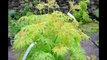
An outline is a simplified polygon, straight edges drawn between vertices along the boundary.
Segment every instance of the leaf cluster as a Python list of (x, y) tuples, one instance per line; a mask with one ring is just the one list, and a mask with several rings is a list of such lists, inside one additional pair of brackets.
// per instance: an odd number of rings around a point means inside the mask
[(78, 21), (84, 23), (88, 23), (92, 21), (93, 20), (89, 17), (88, 13), (89, 15), (89, 13), (87, 9), (87, 5), (89, 1), (90, 0), (81, 0), (78, 4), (74, 4), (74, 2), (72, 1), (68, 2), (70, 3), (70, 10), (74, 16), (75, 16)]

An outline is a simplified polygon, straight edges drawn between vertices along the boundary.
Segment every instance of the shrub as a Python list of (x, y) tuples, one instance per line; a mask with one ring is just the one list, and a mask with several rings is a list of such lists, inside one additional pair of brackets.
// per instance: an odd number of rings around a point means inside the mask
[[(16, 59), (21, 60), (25, 52), (28, 47), (32, 42), (36, 42), (37, 44), (32, 48), (27, 57), (27, 60), (36, 60), (34, 59), (41, 60), (67, 60), (65, 59), (70, 60), (70, 59), (77, 60), (86, 60), (86, 56), (85, 56), (83, 51), (80, 45), (80, 41), (84, 39), (86, 39), (89, 37), (83, 33), (78, 27), (78, 23), (77, 21), (72, 19), (72, 18), (60, 12), (56, 11), (51, 14), (40, 15), (36, 15), (26, 16), (22, 17), (17, 21), (21, 27), (21, 29), (15, 36), (14, 41), (15, 39), (13, 46), (13, 48), (20, 51), (21, 50), (23, 50), (23, 53), (17, 54), (20, 56)], [(69, 21), (68, 23), (69, 19), (74, 20), (71, 23)]]
[(70, 10), (77, 20), (83, 23), (87, 23), (92, 21), (92, 19), (88, 17), (90, 16), (88, 15), (89, 13), (87, 9), (87, 2), (88, 4), (89, 0), (83, 0), (81, 1), (77, 4), (73, 4), (75, 3), (71, 1), (69, 2), (70, 4)]

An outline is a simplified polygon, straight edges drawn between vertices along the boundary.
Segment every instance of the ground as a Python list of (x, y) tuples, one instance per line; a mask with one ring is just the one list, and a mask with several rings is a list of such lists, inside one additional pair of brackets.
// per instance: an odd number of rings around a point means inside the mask
[(8, 47), (8, 60), (16, 60), (16, 57), (14, 52), (13, 52), (11, 47)]
[(87, 56), (89, 56), (91, 59), (93, 56), (93, 59), (95, 55), (95, 60), (99, 60), (99, 47), (95, 45), (92, 41), (97, 42), (95, 41), (99, 40), (99, 34), (97, 33), (94, 34), (91, 34), (90, 36), (90, 40), (85, 40), (81, 41), (81, 45), (85, 52)]

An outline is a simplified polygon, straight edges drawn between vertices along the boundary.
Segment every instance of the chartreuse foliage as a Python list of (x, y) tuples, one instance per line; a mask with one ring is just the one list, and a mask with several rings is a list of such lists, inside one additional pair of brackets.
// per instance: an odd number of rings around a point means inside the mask
[[(83, 50), (81, 49), (80, 42), (81, 40), (86, 39), (89, 37), (83, 33), (78, 27), (79, 26), (77, 21), (72, 19), (72, 18), (60, 12), (56, 11), (51, 14), (39, 15), (24, 16), (20, 18), (17, 22), (19, 25), (20, 27), (21, 25), (21, 29), (15, 36), (14, 41), (13, 48), (20, 51), (21, 50), (23, 50), (23, 53), (17, 54), (19, 55), (17, 59), (20, 60), (21, 60), (25, 52), (28, 47), (32, 42), (36, 42), (37, 44), (32, 48), (27, 57), (27, 60), (86, 60), (86, 56), (84, 54)], [(67, 22), (70, 20), (69, 19), (74, 21), (71, 22)]]
[(87, 5), (89, 1), (90, 0), (81, 0), (78, 4), (74, 4), (74, 2), (72, 1), (69, 2), (70, 6), (70, 10), (77, 20), (83, 23), (87, 23), (92, 21), (92, 19), (88, 17), (90, 16), (88, 15), (89, 13), (87, 9)]
[(35, 3), (35, 8), (39, 9), (40, 10), (40, 14), (45, 7), (46, 9), (46, 5), (48, 8), (47, 9), (49, 14), (50, 8), (54, 6), (54, 8), (59, 8), (59, 6), (55, 0), (46, 0), (49, 2), (47, 3), (41, 2), (38, 4), (36, 5)]

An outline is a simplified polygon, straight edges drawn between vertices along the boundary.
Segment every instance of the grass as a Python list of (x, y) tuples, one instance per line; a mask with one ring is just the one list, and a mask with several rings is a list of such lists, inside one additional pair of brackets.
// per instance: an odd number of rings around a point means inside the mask
[(84, 33), (89, 34), (87, 35), (99, 32), (99, 23), (97, 22), (92, 22), (90, 23), (79, 26), (80, 28), (81, 29), (82, 29)]

